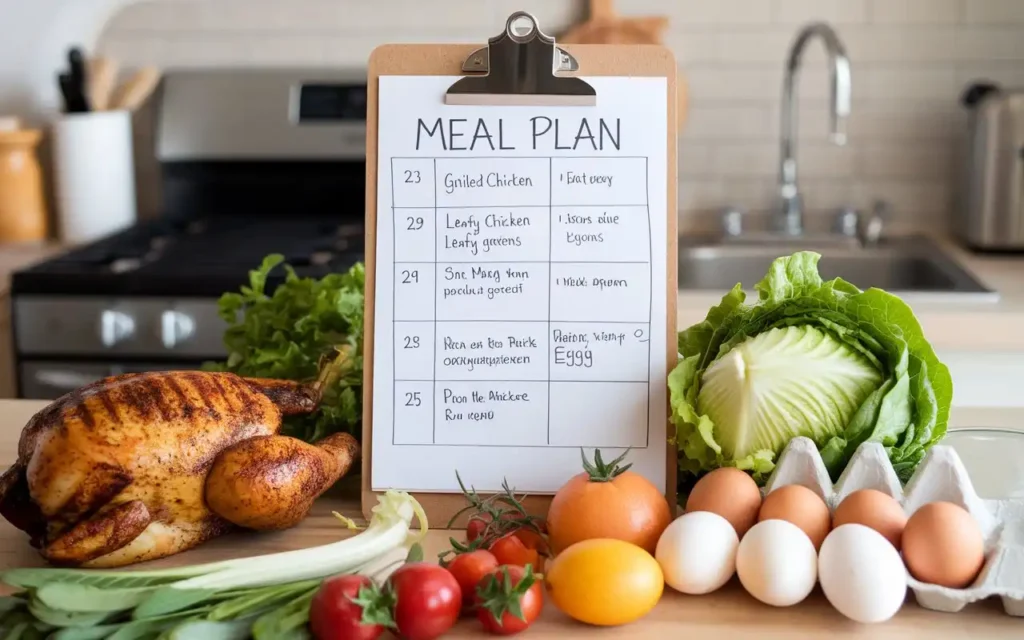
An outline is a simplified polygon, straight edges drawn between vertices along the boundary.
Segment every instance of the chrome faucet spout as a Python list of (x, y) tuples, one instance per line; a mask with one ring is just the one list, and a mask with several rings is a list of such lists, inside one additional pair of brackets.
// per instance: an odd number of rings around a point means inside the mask
[(815, 37), (820, 37), (827, 51), (831, 78), (830, 140), (837, 145), (844, 145), (846, 141), (846, 120), (851, 111), (852, 79), (850, 65), (844, 46), (833, 28), (824, 22), (816, 22), (807, 25), (799, 31), (789, 50), (784, 77), (781, 114), (781, 140), (779, 178), (779, 193), (781, 204), (779, 219), (781, 230), (788, 235), (799, 235), (803, 233), (803, 206), (798, 184), (797, 162), (795, 153), (798, 115), (798, 101), (795, 95), (802, 55), (808, 43)]

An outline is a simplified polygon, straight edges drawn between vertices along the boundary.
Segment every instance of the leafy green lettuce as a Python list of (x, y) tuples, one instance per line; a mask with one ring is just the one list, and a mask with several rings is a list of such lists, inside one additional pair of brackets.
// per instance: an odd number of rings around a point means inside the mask
[(679, 450), (680, 484), (685, 487), (704, 471), (728, 465), (749, 471), (759, 483), (766, 480), (783, 448), (792, 437), (807, 436), (814, 440), (833, 479), (837, 479), (857, 447), (865, 441), (882, 442), (902, 482), (907, 480), (928, 449), (945, 435), (953, 385), (948, 369), (939, 361), (909, 307), (897, 297), (879, 289), (862, 290), (839, 278), (823, 282), (817, 268), (819, 253), (801, 252), (775, 260), (765, 278), (754, 287), (759, 299), (750, 305), (739, 283), (707, 315), (706, 319), (678, 334), (680, 361), (668, 378), (675, 443)]
[[(347, 273), (331, 273), (319, 279), (299, 277), (281, 255), (274, 254), (266, 257), (260, 266), (249, 273), (249, 284), (236, 292), (224, 293), (219, 300), (219, 315), (228, 325), (224, 335), (228, 356), (227, 361), (204, 363), (204, 370), (228, 371), (244, 376), (313, 382), (320, 372), (322, 358), (345, 348), (350, 357), (340, 374), (326, 390), (319, 410), (311, 415), (286, 417), (283, 427), (283, 433), (311, 442), (338, 431), (348, 432), (360, 439), (365, 269), (363, 263), (356, 264)], [(267, 281), (278, 266), (283, 266), (285, 278), (271, 294), (267, 294)]]

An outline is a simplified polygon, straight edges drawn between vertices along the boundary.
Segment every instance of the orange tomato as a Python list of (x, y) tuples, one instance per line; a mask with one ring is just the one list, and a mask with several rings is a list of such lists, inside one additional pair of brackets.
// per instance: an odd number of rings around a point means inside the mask
[(550, 506), (547, 521), (549, 544), (555, 554), (580, 541), (599, 538), (615, 539), (631, 543), (653, 554), (660, 536), (672, 520), (669, 504), (664, 495), (646, 478), (628, 470), (630, 465), (619, 467), (626, 454), (608, 463), (604, 462), (598, 449), (593, 463), (583, 457), (584, 471), (570, 479), (555, 495)]

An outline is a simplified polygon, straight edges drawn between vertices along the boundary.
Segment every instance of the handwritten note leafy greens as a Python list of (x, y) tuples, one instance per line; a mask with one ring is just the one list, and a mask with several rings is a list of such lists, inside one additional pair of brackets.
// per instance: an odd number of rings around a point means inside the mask
[(784, 446), (795, 436), (807, 436), (816, 442), (832, 478), (837, 479), (857, 447), (865, 441), (882, 442), (901, 481), (907, 481), (927, 450), (946, 433), (953, 388), (949, 370), (938, 359), (909, 307), (896, 296), (876, 288), (864, 291), (839, 278), (823, 282), (817, 268), (819, 253), (801, 252), (775, 260), (765, 278), (754, 286), (759, 300), (749, 305), (740, 283), (709, 311), (705, 320), (678, 334), (681, 361), (668, 379), (676, 445), (679, 450), (680, 482), (683, 489), (702, 472), (725, 465), (750, 471), (758, 481), (766, 480)]

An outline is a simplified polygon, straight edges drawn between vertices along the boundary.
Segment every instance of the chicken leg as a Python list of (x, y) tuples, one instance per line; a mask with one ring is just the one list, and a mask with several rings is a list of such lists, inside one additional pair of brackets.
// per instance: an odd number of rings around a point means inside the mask
[(226, 520), (242, 527), (260, 530), (286, 529), (296, 525), (306, 516), (314, 501), (348, 471), (359, 455), (359, 444), (348, 433), (336, 433), (312, 445), (297, 439), (278, 435), (260, 436), (236, 443), (220, 453), (215, 460), (205, 481), (205, 500), (210, 510)]
[(129, 502), (121, 503), (76, 524), (42, 549), (42, 555), (52, 564), (78, 566), (124, 548), (146, 530), (152, 521), (149, 511), (145, 504), (138, 499)]

